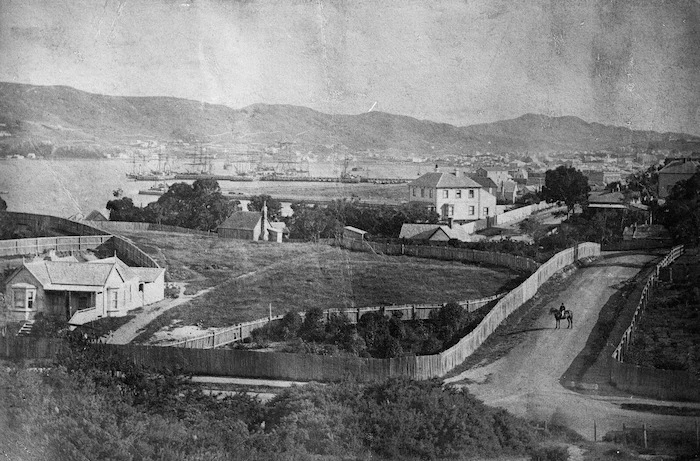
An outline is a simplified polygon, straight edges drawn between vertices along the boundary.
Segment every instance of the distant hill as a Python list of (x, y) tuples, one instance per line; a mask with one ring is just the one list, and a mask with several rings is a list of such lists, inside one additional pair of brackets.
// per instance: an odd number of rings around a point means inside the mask
[(659, 133), (651, 131), (635, 131), (624, 128), (586, 122), (576, 117), (552, 117), (530, 114), (515, 119), (462, 127), (380, 112), (372, 112), (355, 115), (330, 115), (300, 106), (256, 104), (240, 109), (169, 97), (124, 97), (93, 94), (62, 86), (38, 86), (0, 82), (0, 143), (6, 146), (11, 144), (50, 142), (55, 145), (86, 144), (113, 146), (140, 140), (187, 140), (271, 144), (281, 141), (297, 143), (296, 149), (321, 152), (346, 148), (351, 151), (383, 151), (398, 155), (410, 156), (471, 154), (476, 151), (505, 152), (538, 152), (612, 150), (633, 146), (638, 149), (657, 148), (698, 149), (700, 137), (677, 133)]

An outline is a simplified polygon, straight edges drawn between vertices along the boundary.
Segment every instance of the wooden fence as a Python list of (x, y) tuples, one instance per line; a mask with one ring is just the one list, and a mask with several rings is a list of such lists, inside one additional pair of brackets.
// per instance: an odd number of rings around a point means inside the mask
[[(560, 252), (540, 267), (525, 282), (500, 299), (476, 329), (451, 348), (439, 354), (427, 356), (411, 356), (388, 359), (365, 358), (346, 356), (333, 357), (308, 354), (273, 353), (256, 351), (185, 347), (98, 345), (107, 353), (122, 354), (137, 363), (152, 368), (178, 368), (185, 373), (294, 380), (336, 381), (350, 376), (359, 381), (381, 380), (390, 377), (403, 376), (418, 379), (427, 379), (444, 375), (458, 365), (481, 344), (500, 324), (506, 317), (536, 293), (537, 289), (555, 273), (579, 259), (598, 256), (600, 252), (600, 245), (591, 243), (585, 243)], [(17, 357), (20, 347), (5, 346), (2, 350), (6, 356)], [(38, 351), (23, 351), (31, 354)]]
[(681, 245), (673, 248), (656, 266), (643, 287), (640, 298), (633, 315), (630, 324), (624, 332), (612, 355), (610, 362), (610, 381), (619, 388), (631, 392), (663, 399), (670, 399), (700, 401), (700, 386), (696, 378), (688, 372), (680, 370), (667, 370), (637, 366), (624, 362), (628, 349), (634, 338), (641, 316), (649, 302), (662, 270), (671, 264), (683, 254), (685, 248)]
[[(191, 348), (214, 348), (245, 339), (251, 336), (253, 330), (265, 326), (266, 324), (280, 321), (285, 316), (279, 315), (241, 323), (191, 338), (166, 344), (168, 346)], [(332, 314), (345, 314), (351, 323), (356, 323), (361, 316), (367, 313), (382, 311), (387, 315), (392, 315), (399, 312), (404, 320), (419, 319), (428, 319), (431, 311), (442, 308), (444, 304), (423, 304), (416, 305), (377, 306), (356, 308), (333, 308), (324, 310), (324, 320), (327, 321)], [(493, 301), (503, 297), (505, 293), (474, 300), (462, 301), (458, 303), (470, 312), (484, 306)]]
[(12, 220), (18, 224), (37, 229), (51, 229), (58, 230), (64, 233), (68, 234), (84, 236), (93, 235), (109, 235), (104, 231), (82, 223), (59, 217), (54, 216), (15, 212), (0, 211), (0, 221), (5, 220)]
[(502, 253), (498, 253), (461, 248), (455, 248), (447, 246), (415, 245), (405, 245), (401, 243), (377, 242), (372, 242), (348, 239), (339, 239), (336, 244), (346, 249), (356, 251), (371, 252), (388, 255), (402, 255), (426, 258), (487, 264), (507, 267), (514, 270), (531, 273), (536, 271), (540, 265), (534, 260), (524, 257)]
[(156, 231), (180, 233), (204, 236), (209, 236), (216, 237), (216, 233), (212, 232), (204, 231), (176, 226), (165, 225), (153, 223), (139, 222), (109, 221), (83, 221), (87, 224), (96, 228), (111, 232), (129, 232), (152, 231)]
[(112, 235), (91, 235), (89, 236), (61, 237), (47, 237), (6, 240), (0, 240), (0, 256), (38, 255), (50, 250), (54, 250), (58, 252), (76, 252), (96, 248), (112, 239)]
[(61, 252), (79, 251), (96, 248), (103, 245), (111, 246), (119, 258), (141, 267), (160, 267), (155, 260), (141, 250), (132, 242), (125, 238), (113, 235), (84, 224), (59, 217), (24, 213), (8, 212), (0, 212), (0, 219), (11, 219), (19, 224), (38, 228), (55, 229), (68, 233), (76, 233), (76, 236), (30, 238), (26, 239), (0, 240), (0, 256), (10, 256), (37, 255), (50, 250), (55, 250)]

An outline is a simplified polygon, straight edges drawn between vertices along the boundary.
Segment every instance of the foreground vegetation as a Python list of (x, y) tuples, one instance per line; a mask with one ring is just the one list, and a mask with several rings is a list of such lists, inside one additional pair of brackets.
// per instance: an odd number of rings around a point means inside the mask
[(285, 352), (308, 352), (329, 355), (340, 353), (346, 353), (363, 357), (388, 358), (412, 355), (426, 355), (435, 354), (453, 345), (473, 330), (490, 310), (492, 303), (473, 312), (469, 312), (456, 303), (448, 303), (441, 308), (431, 312), (428, 320), (403, 319), (399, 311), (388, 317), (381, 311), (365, 313), (356, 324), (352, 324), (344, 313), (331, 315), (328, 321), (323, 322), (323, 311), (319, 308), (308, 309), (303, 318), (298, 313), (289, 311), (280, 322), (270, 324), (253, 331), (252, 340), (259, 345), (264, 345), (269, 341), (286, 341)]
[(171, 372), (151, 373), (116, 357), (105, 356), (97, 349), (74, 342), (74, 347), (60, 358), (56, 367), (35, 371), (15, 366), (4, 366), (0, 374), (0, 383), (5, 391), (0, 394), (4, 411), (0, 413), (0, 450), (14, 459), (48, 459), (179, 460), (202, 459), (214, 460), (293, 459), (466, 459), (480, 455), (491, 457), (506, 454), (523, 454), (540, 450), (538, 436), (526, 422), (499, 410), (486, 407), (465, 391), (443, 386), (437, 381), (418, 382), (398, 379), (367, 385), (349, 383), (292, 387), (264, 404), (243, 392), (221, 399), (204, 394), (200, 388), (184, 377)]

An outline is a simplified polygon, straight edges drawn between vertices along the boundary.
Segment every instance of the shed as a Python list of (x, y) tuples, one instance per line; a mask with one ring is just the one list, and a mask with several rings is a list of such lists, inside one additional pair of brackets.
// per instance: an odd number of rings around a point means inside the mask
[(345, 226), (343, 229), (343, 238), (346, 239), (358, 240), (363, 241), (367, 232), (352, 226)]

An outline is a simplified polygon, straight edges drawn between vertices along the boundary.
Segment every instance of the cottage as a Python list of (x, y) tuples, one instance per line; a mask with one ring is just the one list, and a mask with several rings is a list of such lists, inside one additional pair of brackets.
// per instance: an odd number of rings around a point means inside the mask
[(79, 311), (91, 310), (90, 321), (102, 317), (117, 317), (126, 315), (129, 310), (164, 299), (164, 268), (129, 267), (116, 257), (85, 262), (41, 260), (25, 263), (10, 276), (5, 285), (5, 295), (9, 302), (7, 307), (11, 318), (15, 320), (32, 320), (37, 313), (42, 312), (69, 320)]
[(433, 172), (425, 174), (412, 182), (408, 184), (409, 202), (423, 204), (429, 209), (438, 213), (443, 221), (466, 222), (496, 216), (496, 197), (483, 189), (481, 185), (472, 179), (462, 175), (458, 170), (455, 174), (440, 172)]
[(264, 206), (262, 211), (236, 211), (217, 228), (217, 233), (220, 238), (228, 238), (257, 241), (259, 240), (268, 241), (282, 242), (283, 235), (288, 231), (284, 223), (271, 223), (267, 218), (267, 208)]

